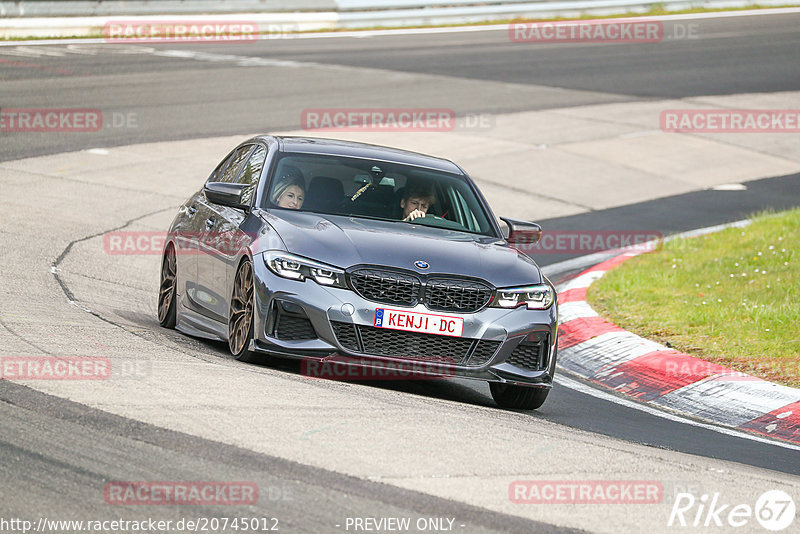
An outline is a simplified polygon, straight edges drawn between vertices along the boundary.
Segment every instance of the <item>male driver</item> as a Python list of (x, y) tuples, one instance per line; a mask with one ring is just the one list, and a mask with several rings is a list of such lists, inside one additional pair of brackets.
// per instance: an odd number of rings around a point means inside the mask
[(402, 211), (402, 220), (410, 222), (419, 217), (425, 217), (428, 210), (435, 202), (435, 196), (432, 188), (421, 184), (415, 184), (407, 186), (401, 199), (400, 204)]

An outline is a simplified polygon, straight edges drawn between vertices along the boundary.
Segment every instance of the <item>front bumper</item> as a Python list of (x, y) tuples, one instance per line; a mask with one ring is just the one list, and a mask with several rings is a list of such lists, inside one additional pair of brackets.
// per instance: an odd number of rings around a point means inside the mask
[[(351, 290), (322, 286), (313, 281), (296, 281), (279, 277), (265, 266), (262, 255), (254, 257), (255, 290), (254, 350), (281, 357), (330, 361), (352, 368), (407, 370), (411, 376), (456, 377), (529, 386), (551, 387), (556, 364), (557, 342), (557, 303), (544, 310), (486, 308), (474, 313), (446, 313), (465, 319), (461, 338), (414, 333), (373, 327), (376, 308), (399, 308), (422, 313), (435, 313), (420, 304), (412, 308), (387, 305), (367, 300)], [(285, 317), (292, 317), (291, 331), (284, 326)], [(302, 315), (306, 318), (313, 331), (303, 326)], [(355, 373), (346, 376), (373, 376)]]

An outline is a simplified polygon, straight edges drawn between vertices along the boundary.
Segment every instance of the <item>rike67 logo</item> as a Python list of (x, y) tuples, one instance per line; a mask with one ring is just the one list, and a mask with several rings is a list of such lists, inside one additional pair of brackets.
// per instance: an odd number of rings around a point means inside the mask
[(691, 493), (677, 493), (667, 524), (668, 526), (691, 527), (694, 532), (697, 528), (710, 527), (730, 527), (737, 528), (752, 524), (753, 518), (765, 529), (776, 532), (784, 530), (794, 523), (796, 506), (791, 496), (782, 490), (770, 490), (759, 496), (754, 505), (746, 504), (733, 504), (725, 501), (720, 493), (704, 494), (698, 497)]

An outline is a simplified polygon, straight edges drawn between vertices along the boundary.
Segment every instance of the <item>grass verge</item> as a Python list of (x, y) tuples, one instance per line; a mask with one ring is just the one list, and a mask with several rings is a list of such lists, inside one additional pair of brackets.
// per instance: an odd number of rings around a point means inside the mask
[(610, 272), (590, 287), (586, 298), (598, 313), (625, 329), (699, 358), (789, 386), (800, 387), (800, 208), (776, 214), (766, 213), (753, 217), (752, 224), (744, 228), (731, 228), (704, 237), (668, 241), (660, 250), (633, 258)]

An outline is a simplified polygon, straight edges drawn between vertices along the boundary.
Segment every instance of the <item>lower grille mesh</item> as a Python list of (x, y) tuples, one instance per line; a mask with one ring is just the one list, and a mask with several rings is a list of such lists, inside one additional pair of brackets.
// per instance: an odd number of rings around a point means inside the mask
[(309, 319), (304, 317), (298, 317), (285, 314), (280, 314), (275, 329), (275, 337), (284, 340), (299, 340), (314, 339), (318, 337)]
[(338, 342), (346, 349), (353, 351), (359, 351), (358, 341), (356, 336), (355, 325), (346, 323), (336, 322), (332, 322), (333, 330)]
[(410, 358), (429, 361), (439, 361), (454, 364), (460, 363), (466, 356), (472, 344), (473, 339), (457, 338), (430, 334), (406, 332), (372, 327), (358, 326), (362, 341), (364, 353), (377, 355)]
[(480, 366), (489, 362), (501, 344), (501, 341), (492, 341), (480, 340), (468, 362), (467, 365), (472, 366)]
[(461, 338), (403, 331), (344, 323), (334, 321), (332, 324), (334, 333), (340, 345), (348, 350), (370, 355), (446, 363), (457, 365), (464, 363), (469, 358), (469, 365), (476, 366), (487, 362), (496, 351), (501, 342), (497, 341), (485, 341), (468, 338)]
[(549, 345), (549, 338), (546, 336), (536, 342), (524, 341), (517, 346), (512, 353), (506, 360), (506, 363), (525, 369), (533, 371), (540, 371), (545, 369), (547, 365), (547, 353)]

